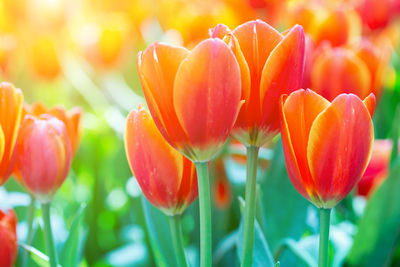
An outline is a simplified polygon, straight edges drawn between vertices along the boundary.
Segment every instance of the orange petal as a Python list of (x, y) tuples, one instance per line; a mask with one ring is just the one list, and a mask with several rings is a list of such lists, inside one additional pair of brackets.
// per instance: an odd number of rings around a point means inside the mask
[(307, 155), (307, 147), (310, 129), (315, 119), (324, 109), (328, 107), (330, 103), (322, 97), (310, 90), (298, 90), (289, 95), (281, 108), (282, 108), (283, 121), (282, 128), (282, 140), (286, 157), (289, 175), (296, 188), (303, 188), (299, 192), (306, 196), (308, 199), (310, 194), (313, 194), (314, 186), (315, 184), (311, 176), (308, 164)]
[(311, 84), (313, 89), (327, 99), (332, 100), (341, 93), (353, 93), (357, 95), (361, 98), (365, 98), (370, 92), (371, 77), (370, 76), (369, 71), (365, 63), (363, 62), (350, 51), (340, 48), (331, 50), (327, 49), (315, 59), (315, 62), (311, 72)]
[(1, 162), (4, 152), (5, 143), (5, 139), (3, 131), (1, 125), (0, 126), (0, 162)]
[(177, 122), (177, 119), (173, 105), (173, 89), (176, 72), (183, 59), (188, 55), (189, 51), (182, 47), (176, 47), (160, 43), (155, 43), (149, 47), (142, 53), (138, 53), (137, 63), (139, 75), (146, 100), (155, 122), (163, 136), (172, 144), (177, 141), (185, 140), (183, 131)]
[(4, 151), (2, 159), (0, 165), (0, 185), (4, 184), (11, 173), (13, 169), (13, 163), (12, 156), (18, 132), (19, 127), (21, 120), (23, 101), (23, 97), (22, 93), (19, 89), (15, 89), (13, 85), (3, 81), (0, 85), (0, 102), (2, 103), (0, 106), (0, 124), (2, 128), (4, 136)]
[(370, 95), (366, 97), (363, 101), (364, 105), (366, 106), (370, 114), (371, 118), (372, 118), (373, 115), (375, 110), (376, 100), (375, 96), (372, 92)]
[(280, 95), (284, 94), (288, 94), (296, 90), (300, 89), (303, 77), (304, 67), (304, 61), (305, 39), (303, 28), (301, 26), (295, 25), (285, 36), (282, 40), (271, 53), (263, 69), (260, 87), (260, 104), (262, 108), (263, 117), (262, 118), (263, 128), (269, 129), (271, 131), (276, 131), (279, 127), (278, 103)]
[(186, 132), (191, 145), (198, 148), (203, 151), (212, 148), (213, 151), (204, 156), (204, 160), (214, 154), (225, 141), (229, 134), (237, 117), (241, 92), (240, 87), (241, 83), (239, 66), (232, 52), (226, 44), (219, 39), (207, 39), (196, 46), (189, 56), (183, 61), (177, 72), (174, 87), (174, 104), (177, 116), (182, 127)]
[(343, 94), (334, 99), (331, 105), (316, 118), (311, 128), (307, 150), (307, 156), (311, 173), (316, 185), (316, 189), (320, 198), (324, 202), (323, 207), (328, 208), (332, 207), (349, 193), (364, 173), (371, 155), (374, 136), (372, 123), (370, 115), (366, 107), (357, 96), (350, 94)]

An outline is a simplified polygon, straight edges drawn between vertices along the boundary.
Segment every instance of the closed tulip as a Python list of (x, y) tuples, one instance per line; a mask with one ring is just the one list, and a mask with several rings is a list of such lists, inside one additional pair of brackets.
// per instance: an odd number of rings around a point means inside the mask
[(125, 137), (125, 148), (129, 164), (146, 198), (155, 206), (168, 215), (173, 215), (180, 214), (198, 197), (196, 172), (195, 165), (188, 159), (182, 155), (166, 142), (158, 130), (149, 113), (142, 106), (138, 109), (131, 112), (127, 119)]
[(375, 98), (373, 93), (363, 100), (352, 94), (342, 94), (338, 96), (331, 102), (312, 91), (308, 89), (296, 91), (289, 95), (281, 97), (281, 132), (286, 164), (289, 176), (296, 189), (307, 199), (320, 208), (329, 209), (333, 207), (349, 193), (363, 175), (371, 156), (374, 135), (371, 117), (375, 106)]
[(16, 229), (17, 221), (16, 215), (14, 211), (10, 210), (6, 213), (0, 210), (0, 266), (5, 267), (10, 267), (14, 266), (14, 263), (18, 252), (17, 237)]
[(0, 155), (0, 185), (3, 185), (7, 181), (13, 170), (15, 161), (13, 154), (18, 132), (22, 114), (23, 97), (22, 92), (11, 84), (3, 81), (0, 85)]
[(216, 36), (221, 36), (223, 32), (228, 32), (224, 40), (229, 42), (238, 60), (241, 71), (242, 87), (242, 98), (245, 102), (241, 109), (233, 130), (231, 134), (243, 144), (247, 146), (261, 146), (273, 137), (279, 132), (279, 98), (281, 94), (289, 93), (300, 88), (303, 78), (305, 39), (302, 27), (297, 25), (284, 35), (280, 33), (266, 23), (260, 20), (245, 23), (239, 26), (231, 32), (230, 34), (225, 27), (217, 26), (212, 34)]
[(229, 135), (237, 117), (240, 105), (241, 86), (239, 65), (233, 53), (225, 43), (218, 39), (207, 39), (198, 44), (192, 51), (179, 47), (158, 43), (153, 44), (143, 52), (139, 52), (137, 60), (138, 71), (145, 97), (154, 121), (161, 133), (168, 142), (194, 162), (206, 162), (220, 149)]
[(63, 122), (52, 116), (46, 114), (36, 117), (27, 114), (21, 125), (16, 149), (17, 167), (21, 179), (26, 188), (42, 203), (50, 203), (55, 193), (67, 177), (70, 167), (72, 154), (70, 140), (67, 130)]

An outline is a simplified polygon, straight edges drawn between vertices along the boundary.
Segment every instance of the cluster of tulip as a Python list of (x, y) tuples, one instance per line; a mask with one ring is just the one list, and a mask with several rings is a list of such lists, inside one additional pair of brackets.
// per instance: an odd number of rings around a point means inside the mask
[[(42, 206), (43, 219), (45, 225), (46, 245), (53, 266), (57, 266), (57, 258), (53, 242), (50, 221), (50, 204), (54, 195), (67, 177), (70, 167), (72, 158), (78, 146), (80, 135), (81, 108), (75, 108), (68, 112), (59, 106), (49, 109), (42, 103), (36, 103), (31, 106), (23, 103), (23, 96), (21, 90), (17, 89), (10, 83), (4, 82), (0, 84), (0, 148), (1, 170), (0, 184), (4, 185), (12, 173), (31, 195), (31, 202), (37, 200)], [(16, 223), (17, 219), (15, 214), (11, 209), (8, 213), (0, 212), (0, 266), (13, 266), (17, 251)]]
[[(172, 218), (173, 230), (179, 223), (179, 216), (194, 199), (199, 195), (201, 238), (201, 266), (211, 266), (211, 226), (208, 163), (220, 149), (230, 134), (247, 147), (247, 175), (242, 266), (251, 266), (253, 256), (256, 178), (256, 170), (259, 148), (281, 132), (287, 169), (293, 184), (299, 192), (321, 210), (320, 266), (327, 266), (327, 262), (330, 210), (350, 192), (364, 173), (371, 155), (374, 136), (372, 118), (375, 106), (375, 97), (372, 92), (363, 101), (359, 96), (328, 90), (331, 94), (325, 98), (309, 89), (301, 90), (305, 61), (305, 36), (302, 27), (297, 25), (282, 34), (263, 21), (257, 20), (242, 24), (232, 31), (225, 25), (219, 25), (210, 30), (210, 38), (203, 41), (190, 51), (184, 48), (155, 42), (137, 57), (138, 72), (152, 118), (142, 106), (128, 115), (125, 138), (125, 146), (131, 168), (148, 200)], [(183, 266), (187, 265), (179, 231), (175, 231), (175, 244), (179, 263)], [(333, 64), (328, 64), (328, 68), (338, 68)], [(320, 79), (332, 78), (323, 74)]]

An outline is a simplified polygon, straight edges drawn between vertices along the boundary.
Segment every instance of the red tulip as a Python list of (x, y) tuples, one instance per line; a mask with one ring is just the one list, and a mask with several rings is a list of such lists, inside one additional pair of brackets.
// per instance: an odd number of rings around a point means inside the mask
[[(279, 132), (279, 98), (281, 94), (289, 93), (300, 88), (302, 82), (304, 66), (304, 55), (305, 39), (302, 27), (297, 25), (284, 35), (283, 35), (261, 20), (256, 20), (245, 23), (239, 26), (225, 37), (224, 40), (229, 42), (238, 60), (241, 71), (242, 85), (242, 98), (245, 102), (240, 112), (232, 133), (233, 136), (246, 146), (262, 146)], [(221, 36), (220, 31), (224, 27), (218, 26), (214, 30), (216, 36)]]
[(362, 19), (363, 23), (372, 30), (385, 27), (389, 22), (393, 14), (393, 7), (395, 7), (394, 1), (388, 0), (364, 0), (360, 2), (358, 9)]
[(182, 213), (198, 196), (197, 185), (197, 178), (195, 166), (190, 160), (183, 156), (166, 142), (158, 130), (150, 115), (141, 105), (138, 110), (134, 110), (128, 115), (125, 136), (125, 149), (130, 166), (146, 198), (155, 206), (163, 211), (168, 215), (173, 215)]
[(216, 159), (214, 166), (215, 172), (215, 176), (213, 190), (214, 202), (217, 208), (223, 210), (227, 209), (230, 205), (232, 201), (232, 190), (230, 182), (227, 176), (226, 177), (226, 172), (224, 164), (224, 162), (222, 159), (218, 159), (217, 161)]
[(240, 73), (239, 66), (235, 57), (227, 45), (219, 39), (207, 39), (199, 44), (191, 51), (184, 48), (158, 43), (153, 44), (143, 52), (138, 53), (137, 63), (139, 74), (145, 97), (151, 113), (158, 128), (166, 140), (174, 147), (180, 151), (193, 161), (201, 162), (209, 160), (221, 147), (229, 135), (236, 119), (240, 105)]
[(16, 229), (17, 219), (15, 212), (12, 210), (10, 210), (6, 213), (0, 210), (0, 267), (10, 267), (14, 266), (14, 264), (17, 254), (18, 250)]
[(7, 181), (13, 170), (15, 161), (13, 154), (22, 114), (23, 97), (22, 92), (11, 84), (3, 81), (0, 85), (0, 155), (0, 185), (3, 185)]
[(52, 116), (46, 114), (39, 117), (38, 118), (27, 114), (21, 125), (16, 150), (17, 156), (17, 169), (23, 183), (30, 192), (34, 194), (39, 201), (43, 203), (47, 203), (51, 201), (55, 193), (67, 177), (70, 167), (72, 154), (70, 140), (67, 130), (63, 122)]
[(363, 196), (367, 197), (387, 178), (389, 170), (389, 166), (391, 153), (393, 145), (392, 141), (388, 139), (384, 140), (375, 140), (373, 147), (371, 159), (363, 176), (357, 185), (357, 194)]
[(331, 103), (311, 90), (297, 90), (290, 95), (281, 97), (281, 127), (282, 141), (288, 174), (295, 188), (307, 199), (320, 208), (332, 208), (349, 193), (363, 175), (371, 156), (374, 135), (371, 117), (375, 106), (375, 98), (373, 93), (363, 100), (352, 94), (342, 94), (336, 97)]

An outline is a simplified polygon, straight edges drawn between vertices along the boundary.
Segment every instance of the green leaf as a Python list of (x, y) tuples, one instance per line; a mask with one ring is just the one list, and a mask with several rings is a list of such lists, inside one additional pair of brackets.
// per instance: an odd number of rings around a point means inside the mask
[[(253, 255), (253, 262), (252, 266), (274, 267), (275, 265), (274, 261), (269, 248), (267, 242), (261, 229), (256, 219), (255, 221), (255, 235)], [(242, 257), (243, 243), (243, 217), (239, 227), (237, 238), (237, 253), (240, 261)]]
[(398, 160), (394, 165), (390, 174), (386, 180), (372, 195), (367, 205), (364, 215), (360, 220), (358, 224), (358, 232), (354, 239), (354, 243), (348, 258), (349, 266), (378, 266), (389, 265), (396, 245), (399, 238), (400, 216), (400, 163)]
[[(19, 245), (25, 250), (27, 251), (29, 256), (38, 266), (43, 267), (49, 267), (50, 265), (48, 256), (43, 253), (35, 248), (24, 244)], [(61, 265), (57, 265), (60, 267), (61, 267)]]
[(265, 177), (264, 176), (260, 184), (262, 195), (262, 201), (264, 212), (264, 227), (269, 244), (273, 250), (277, 247), (281, 240), (289, 236), (295, 239), (299, 239), (307, 228), (306, 219), (309, 202), (302, 197), (293, 186), (287, 174), (281, 141), (278, 141), (276, 145), (274, 156)]
[(64, 244), (60, 258), (60, 262), (63, 267), (74, 267), (78, 266), (80, 256), (82, 252), (84, 246), (84, 242), (85, 238), (84, 239), (83, 221), (85, 212), (86, 204), (82, 204), (79, 209), (73, 220), (69, 233), (68, 237)]

